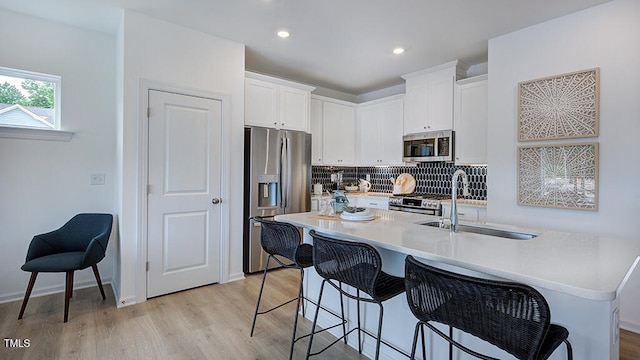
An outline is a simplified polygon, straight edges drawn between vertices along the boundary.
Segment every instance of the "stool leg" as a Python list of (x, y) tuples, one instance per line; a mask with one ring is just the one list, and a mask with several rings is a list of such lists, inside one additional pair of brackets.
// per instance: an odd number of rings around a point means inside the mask
[(321, 304), (321, 302), (324, 286), (327, 280), (323, 280), (320, 288), (316, 309), (312, 326), (309, 338), (309, 342), (307, 351), (305, 359), (309, 359), (311, 351), (314, 334), (318, 316)]
[(38, 274), (38, 272), (32, 272), (30, 278), (26, 292), (23, 301), (19, 314), (18, 319), (22, 319), (27, 303), (29, 299)]
[(375, 360), (378, 360), (379, 358), (380, 347), (381, 341), (382, 326), (383, 314), (383, 307), (382, 303), (378, 303), (379, 307), (379, 316), (378, 327), (377, 338), (376, 351)]
[(258, 313), (258, 311), (265, 282), (267, 274), (267, 270), (269, 266), (269, 262), (271, 258), (270, 254), (267, 259), (260, 289), (254, 314), (250, 335), (252, 338), (254, 330)]
[[(449, 343), (449, 360), (453, 360), (453, 344), (450, 340)], [(453, 339), (453, 327), (451, 326), (449, 326), (449, 337), (452, 341)]]
[(343, 340), (346, 346), (347, 342), (348, 343), (347, 339), (345, 315), (344, 310), (344, 303), (342, 291), (342, 284), (340, 281), (339, 286), (340, 299), (341, 311), (341, 317), (343, 332)]
[(425, 340), (425, 336), (424, 325), (421, 325), (420, 328), (421, 335), (422, 351), (423, 359), (427, 360), (426, 359), (426, 348), (425, 344), (426, 344)]
[(573, 359), (572, 352), (572, 348), (570, 343), (567, 338), (564, 341), (566, 345), (567, 349), (567, 356), (568, 360), (572, 360)]
[(357, 302), (357, 317), (358, 337), (358, 349), (360, 355), (362, 352), (361, 330), (360, 311), (360, 302), (359, 297), (360, 299), (360, 293), (359, 288), (356, 292), (356, 295), (358, 299), (356, 302)]
[[(304, 270), (301, 268), (300, 280), (298, 296), (296, 308), (295, 310), (295, 314), (293, 330), (290, 349), (290, 353), (289, 360), (292, 360), (294, 347), (295, 343), (295, 338), (297, 327), (298, 317), (298, 313), (303, 295), (303, 288)], [(304, 310), (304, 306), (303, 304), (303, 308)]]
[[(415, 355), (417, 344), (419, 330), (421, 329), (421, 323), (419, 322), (418, 321), (415, 327), (412, 345), (411, 355), (410, 356), (410, 360), (414, 360), (415, 359)], [(423, 353), (423, 360), (424, 358), (424, 351)]]
[(304, 268), (300, 268), (301, 274), (301, 276), (300, 285), (301, 283), (300, 292), (302, 308), (302, 316), (305, 317), (306, 315), (306, 308), (304, 298), (305, 300), (304, 293), (303, 283), (304, 273)]

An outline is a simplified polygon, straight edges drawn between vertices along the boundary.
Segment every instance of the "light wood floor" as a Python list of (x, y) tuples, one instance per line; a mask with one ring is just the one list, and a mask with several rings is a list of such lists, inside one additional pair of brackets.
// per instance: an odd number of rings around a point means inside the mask
[[(3, 339), (28, 339), (31, 346), (20, 348), (1, 346), (0, 359), (137, 359), (287, 359), (293, 318), (292, 313), (294, 305), (288, 305), (269, 314), (259, 316), (254, 337), (249, 337), (252, 316), (262, 275), (250, 275), (243, 281), (208, 286), (151, 299), (140, 304), (118, 309), (110, 289), (105, 289), (108, 295), (107, 300), (102, 301), (97, 287), (75, 291), (70, 307), (69, 322), (63, 325), (63, 293), (30, 299), (23, 320), (17, 320), (20, 302), (0, 304), (0, 334)], [(265, 304), (275, 304), (295, 296), (298, 277), (294, 270), (277, 270), (270, 273), (264, 297)], [(640, 334), (621, 331), (621, 360), (640, 360)], [(339, 342), (316, 359), (365, 359), (352, 349)], [(296, 346), (294, 359), (304, 359), (307, 342), (301, 339)], [(311, 323), (300, 317), (299, 333), (308, 333)], [(318, 339), (318, 347), (333, 339), (324, 333)]]
[[(63, 293), (30, 299), (22, 320), (16, 320), (21, 302), (0, 304), (0, 335), (4, 339), (29, 339), (29, 348), (7, 348), (4, 343), (0, 349), (0, 359), (155, 359), (263, 359), (267, 360), (288, 359), (291, 334), (295, 307), (293, 303), (259, 317), (253, 337), (249, 336), (251, 323), (261, 279), (261, 273), (233, 283), (211, 285), (155, 298), (139, 304), (117, 310), (111, 289), (106, 286), (107, 300), (103, 302), (97, 287), (75, 291), (70, 306), (68, 323), (63, 324)], [(270, 272), (263, 296), (264, 307), (272, 306), (295, 297), (299, 275), (296, 271), (284, 269)], [(316, 359), (367, 359), (348, 346), (338, 342)], [(297, 342), (293, 359), (304, 359), (308, 342), (304, 339)], [(314, 350), (326, 344), (335, 339), (326, 333), (314, 338)], [(299, 334), (307, 334), (312, 323), (300, 317), (298, 328)]]

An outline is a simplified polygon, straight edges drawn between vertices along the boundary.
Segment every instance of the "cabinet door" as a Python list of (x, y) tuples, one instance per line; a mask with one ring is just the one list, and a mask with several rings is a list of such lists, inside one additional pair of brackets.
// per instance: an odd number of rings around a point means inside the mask
[(316, 99), (310, 99), (310, 128), (312, 136), (312, 165), (319, 165), (323, 164), (323, 125), (323, 101)]
[(403, 125), (404, 103), (403, 99), (396, 99), (385, 103), (381, 104), (382, 116), (380, 120), (379, 139), (379, 145), (381, 161), (381, 165), (403, 165), (402, 157), (403, 145), (402, 141), (403, 129)]
[(454, 124), (455, 136), (455, 164), (487, 164), (487, 79), (480, 81), (462, 84), (457, 86), (456, 105), (456, 111)]
[(427, 98), (428, 88), (424, 77), (418, 77), (420, 78), (407, 79), (406, 84), (405, 107), (403, 127), (404, 129), (404, 134), (417, 133), (427, 131)]
[(358, 108), (357, 112), (358, 124), (358, 165), (402, 165), (402, 146), (404, 103), (402, 98), (387, 101), (375, 104), (367, 105)]
[(278, 86), (267, 82), (255, 79), (245, 79), (245, 125), (251, 125), (276, 128), (278, 127), (277, 115), (278, 105)]
[[(471, 206), (467, 206), (459, 204), (457, 204), (457, 212), (459, 221), (470, 221), (475, 222), (479, 220), (478, 216), (479, 208)], [(444, 218), (450, 218), (451, 210), (451, 203), (442, 203), (442, 214)]]
[(450, 75), (448, 70), (443, 73), (438, 72), (430, 75), (427, 88), (427, 127), (428, 131), (448, 130), (453, 128), (453, 116), (454, 80), (454, 76)]
[(358, 203), (358, 206), (363, 207), (369, 208), (384, 209), (388, 210), (389, 200), (388, 198), (377, 196), (361, 196)]
[(285, 129), (309, 132), (309, 108), (310, 94), (308, 91), (282, 86), (280, 86), (280, 108), (279, 115), (280, 127)]
[(323, 107), (323, 123), (322, 127), (323, 139), (323, 159), (325, 164), (344, 166), (355, 164), (355, 139), (356, 135), (355, 112), (355, 107), (347, 105), (330, 102), (324, 102)]
[(448, 130), (453, 128), (453, 108), (455, 72), (455, 67), (435, 71), (422, 75), (407, 79), (406, 84), (406, 88), (404, 116), (404, 134), (432, 131)]
[(357, 126), (358, 132), (357, 136), (358, 152), (358, 165), (382, 165), (382, 151), (380, 141), (381, 137), (380, 135), (382, 124), (383, 115), (381, 106), (377, 104), (375, 105), (363, 106), (357, 109)]

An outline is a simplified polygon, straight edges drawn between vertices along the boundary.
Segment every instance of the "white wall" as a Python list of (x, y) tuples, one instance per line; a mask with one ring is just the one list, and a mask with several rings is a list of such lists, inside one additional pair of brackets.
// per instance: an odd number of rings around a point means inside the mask
[[(637, 223), (640, 216), (638, 137), (640, 131), (640, 2), (636, 0), (618, 0), (489, 40), (489, 62), (488, 187), (488, 220), (492, 222), (538, 226), (546, 228), (599, 234), (640, 240)], [(597, 212), (517, 206), (517, 86), (518, 82), (585, 69), (600, 67), (600, 135), (596, 138), (572, 141), (599, 141), (599, 208)], [(622, 293), (621, 317), (625, 326), (640, 331), (640, 270), (638, 268)]]
[[(36, 234), (56, 229), (78, 212), (100, 212), (115, 213), (115, 133), (115, 37), (0, 10), (0, 66), (62, 76), (61, 128), (75, 133), (69, 142), (0, 138), (0, 224), (3, 249), (0, 254), (0, 302), (22, 299), (30, 274), (19, 270), (25, 258), (30, 239)], [(32, 296), (64, 289), (64, 274), (39, 274)], [(98, 265), (103, 279), (108, 282), (112, 279), (116, 240), (112, 237), (106, 258)], [(76, 286), (96, 286), (91, 269), (76, 273), (75, 280)], [(89, 185), (91, 172), (106, 173), (105, 186)]]
[(121, 219), (120, 223), (119, 274), (116, 285), (119, 305), (125, 305), (146, 300), (146, 275), (143, 262), (138, 260), (147, 258), (140, 252), (145, 240), (140, 237), (139, 181), (140, 167), (145, 166), (138, 157), (138, 149), (141, 138), (139, 132), (139, 94), (140, 80), (147, 80), (187, 89), (226, 94), (230, 95), (231, 143), (229, 181), (232, 185), (230, 199), (222, 199), (229, 205), (230, 231), (227, 241), (229, 246), (229, 261), (228, 278), (221, 281), (242, 278), (242, 209), (243, 199), (242, 186), (232, 186), (242, 184), (243, 172), (244, 77), (244, 45), (147, 17), (131, 11), (124, 11), (118, 37), (118, 84), (119, 108), (118, 141), (122, 151), (118, 159), (118, 169), (122, 186), (119, 190), (118, 210)]

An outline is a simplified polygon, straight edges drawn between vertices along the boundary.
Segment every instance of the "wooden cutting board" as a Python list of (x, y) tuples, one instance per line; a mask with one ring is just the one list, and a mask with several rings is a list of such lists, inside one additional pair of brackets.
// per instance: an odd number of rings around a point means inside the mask
[(406, 173), (402, 173), (397, 177), (396, 181), (396, 185), (400, 185), (402, 188), (402, 194), (409, 194), (414, 192), (415, 190), (416, 185), (416, 181), (414, 177), (410, 174)]

